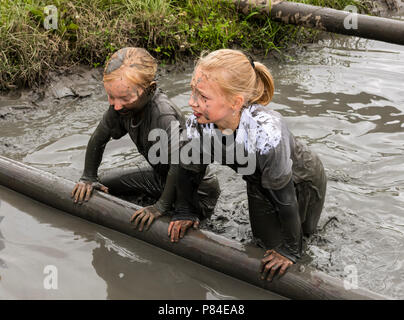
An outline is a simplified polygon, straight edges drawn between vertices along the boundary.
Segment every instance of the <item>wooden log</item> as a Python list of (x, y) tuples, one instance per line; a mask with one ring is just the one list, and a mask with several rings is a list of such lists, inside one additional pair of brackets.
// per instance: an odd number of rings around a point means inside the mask
[(271, 283), (260, 279), (259, 274), (260, 261), (264, 253), (262, 249), (252, 245), (244, 245), (207, 231), (195, 230), (189, 230), (186, 236), (177, 243), (172, 243), (167, 235), (169, 220), (166, 216), (155, 221), (148, 231), (141, 232), (133, 228), (129, 221), (131, 216), (138, 206), (102, 192), (95, 191), (90, 200), (81, 205), (73, 203), (70, 195), (74, 186), (73, 182), (7, 158), (0, 157), (0, 183), (6, 187), (28, 196), (36, 200), (79, 217), (121, 232), (208, 267), (291, 299), (387, 299), (385, 297), (361, 288), (346, 290), (342, 281), (308, 267), (297, 264), (293, 265), (282, 278), (276, 279)]
[[(404, 21), (378, 17), (327, 8), (292, 2), (285, 1), (255, 0), (230, 0), (235, 3), (239, 10), (247, 14), (253, 9), (259, 9), (260, 12), (270, 16), (272, 20), (284, 23), (289, 24), (312, 28), (324, 31), (359, 37), (404, 45)], [(357, 24), (352, 20), (357, 18)]]

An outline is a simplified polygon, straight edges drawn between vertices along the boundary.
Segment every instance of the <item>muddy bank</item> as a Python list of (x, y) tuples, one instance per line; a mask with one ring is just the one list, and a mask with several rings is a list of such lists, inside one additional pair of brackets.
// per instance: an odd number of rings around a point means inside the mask
[[(191, 0), (170, 3), (165, 0), (146, 2), (139, 0), (126, 1), (122, 0), (108, 1), (101, 6), (96, 3), (80, 0), (60, 0), (57, 7), (59, 14), (57, 30), (46, 30), (44, 8), (48, 4), (44, 1), (17, 0), (10, 3), (0, 1), (0, 10), (8, 17), (0, 31), (0, 50), (4, 57), (0, 70), (0, 90), (11, 90), (15, 88), (31, 87), (45, 83), (48, 79), (49, 71), (70, 69), (72, 65), (83, 64), (90, 66), (100, 66), (114, 52), (120, 48), (130, 46), (144, 47), (162, 62), (167, 63), (179, 62), (188, 57), (194, 57), (204, 50), (215, 50), (223, 47), (242, 48), (262, 54), (271, 51), (282, 50), (296, 43), (302, 44), (311, 42), (316, 39), (316, 33), (289, 25), (279, 24), (264, 17), (252, 14), (247, 15), (239, 14), (235, 5), (227, 1)], [(308, 4), (328, 6), (341, 10), (348, 5), (355, 5), (367, 13), (367, 6), (375, 15), (384, 15), (390, 11), (394, 11), (402, 5), (399, 0), (381, 0), (377, 1), (359, 0), (349, 0), (331, 1), (305, 0)]]
[(370, 11), (371, 14), (374, 15), (384, 17), (390, 17), (401, 16), (404, 12), (404, 2), (400, 0), (372, 0), (370, 1), (364, 1), (364, 5), (368, 7)]

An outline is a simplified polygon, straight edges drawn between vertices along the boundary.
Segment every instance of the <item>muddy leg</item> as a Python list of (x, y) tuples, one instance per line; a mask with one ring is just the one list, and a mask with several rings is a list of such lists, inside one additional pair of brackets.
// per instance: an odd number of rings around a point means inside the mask
[(121, 195), (146, 195), (157, 200), (160, 196), (163, 189), (163, 184), (159, 176), (154, 171), (152, 168), (137, 168), (135, 169), (114, 169), (100, 175), (100, 179), (101, 183), (108, 187), (111, 194), (118, 196)]
[(316, 232), (317, 225), (323, 209), (325, 198), (327, 181), (325, 175), (320, 185), (314, 186), (311, 183), (307, 182), (300, 183), (296, 185), (296, 192), (298, 200), (300, 217), (301, 217), (302, 225), (303, 232), (305, 236), (309, 236)]

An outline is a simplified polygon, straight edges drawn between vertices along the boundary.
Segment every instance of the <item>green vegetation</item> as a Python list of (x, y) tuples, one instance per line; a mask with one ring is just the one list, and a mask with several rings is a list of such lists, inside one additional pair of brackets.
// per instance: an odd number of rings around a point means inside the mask
[(358, 9), (366, 10), (366, 6), (362, 2), (358, 1), (344, 0), (296, 0), (291, 2), (296, 2), (314, 5), (324, 7), (328, 7), (338, 9), (340, 10), (344, 8), (349, 5), (354, 5), (358, 7)]
[[(232, 3), (218, 0), (0, 0), (0, 90), (40, 84), (46, 80), (49, 71), (67, 68), (79, 62), (96, 67), (102, 66), (107, 58), (118, 49), (127, 46), (144, 47), (163, 62), (170, 63), (198, 55), (203, 50), (213, 50), (226, 47), (240, 48), (266, 54), (272, 50), (280, 50), (292, 43), (302, 43), (314, 38), (315, 32), (303, 28), (279, 24), (253, 11), (249, 15), (240, 14)], [(361, 7), (357, 0), (306, 0), (301, 2), (341, 9), (350, 3)], [(44, 11), (44, 6), (55, 5), (58, 10), (58, 28), (54, 30), (46, 30), (43, 25), (48, 16)]]

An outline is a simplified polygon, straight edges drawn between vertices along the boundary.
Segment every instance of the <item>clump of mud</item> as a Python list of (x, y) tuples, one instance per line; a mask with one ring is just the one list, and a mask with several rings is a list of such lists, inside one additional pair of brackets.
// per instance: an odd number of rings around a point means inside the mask
[[(57, 127), (61, 118), (65, 117), (69, 107), (94, 96), (98, 96), (103, 92), (102, 81), (102, 70), (83, 66), (78, 66), (68, 71), (52, 73), (48, 85), (31, 89), (13, 90), (0, 95), (0, 121), (2, 138), (0, 141), (0, 154), (11, 157), (17, 160), (21, 160), (25, 155), (39, 146), (56, 138), (57, 130), (60, 136), (64, 131)], [(34, 128), (31, 124), (37, 123), (38, 119), (42, 119), (43, 126)], [(46, 130), (53, 127), (55, 130)]]
[(47, 85), (30, 89), (14, 90), (3, 92), (0, 96), (0, 119), (6, 119), (10, 121), (14, 118), (19, 121), (20, 116), (30, 112), (35, 112), (39, 107), (48, 106), (56, 101), (65, 98), (83, 98), (91, 96), (94, 92), (95, 88), (100, 85), (102, 78), (102, 70), (83, 66), (78, 66), (73, 69), (65, 72), (54, 72), (50, 74), (50, 78)]
[(389, 17), (397, 15), (399, 15), (404, 12), (404, 2), (400, 0), (365, 0), (361, 2), (368, 8), (368, 9), (371, 14), (378, 16), (385, 17)]

